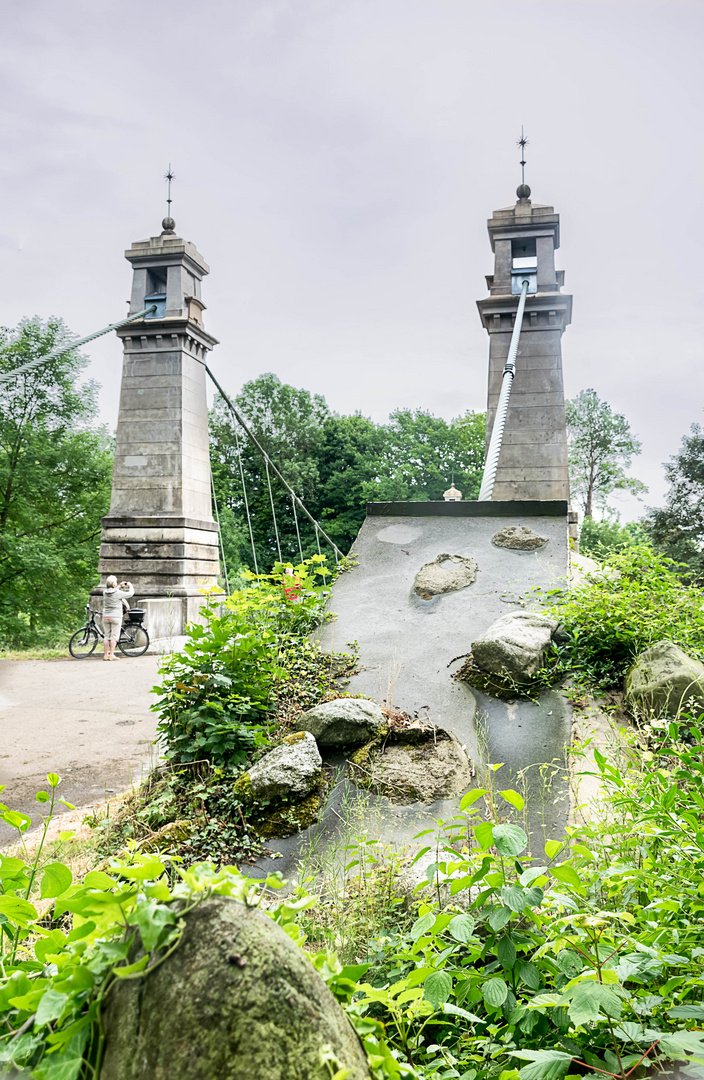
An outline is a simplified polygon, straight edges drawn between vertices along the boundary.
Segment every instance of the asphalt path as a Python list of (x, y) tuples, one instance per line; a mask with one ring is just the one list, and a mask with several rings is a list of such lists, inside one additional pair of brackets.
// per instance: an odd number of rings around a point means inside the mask
[[(126, 790), (140, 782), (154, 760), (157, 717), (149, 708), (156, 697), (149, 692), (158, 680), (158, 669), (163, 657), (147, 655), (104, 664), (102, 658), (41, 660), (0, 660), (0, 785), (7, 785), (0, 798), (8, 807), (26, 812), (37, 823), (40, 806), (35, 799), (36, 790), (46, 787), (46, 773), (51, 772), (61, 775), (60, 796), (80, 808)], [(16, 834), (0, 821), (0, 844), (16, 839)]]

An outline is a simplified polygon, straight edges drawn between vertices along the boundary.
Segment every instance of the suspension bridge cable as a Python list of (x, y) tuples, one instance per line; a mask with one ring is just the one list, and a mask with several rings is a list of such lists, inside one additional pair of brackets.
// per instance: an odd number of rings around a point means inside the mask
[(220, 547), (222, 562), (223, 574), (225, 581), (226, 592), (229, 597), (229, 586), (226, 562), (217, 500), (211, 464), (210, 469), (210, 476), (212, 497), (215, 513), (215, 517), (218, 528), (219, 543)]
[(485, 464), (481, 487), (477, 501), (491, 501), (499, 458), (501, 450), (511, 391), (516, 365), (517, 354), (529, 281), (524, 279), (521, 285), (521, 292), (508, 354), (503, 371), (501, 389)]
[(296, 510), (295, 499), (292, 495), (292, 506), (297, 538), (301, 565), (304, 561), (302, 549), (301, 539)]
[(279, 560), (279, 562), (282, 562), (282, 556), (275, 510), (270, 476), (268, 462), (267, 458), (265, 458), (265, 466), (268, 489), (270, 498), (276, 543)]
[(64, 345), (43, 356), (19, 366), (11, 371), (0, 375), (0, 385), (9, 382), (17, 376), (25, 373), (54, 359), (56, 359), (97, 338), (140, 319), (146, 315), (157, 311), (156, 305), (151, 305), (139, 312), (83, 338)]
[(235, 441), (241, 479), (245, 509), (247, 518), (255, 571), (258, 576), (259, 573), (252, 524), (248, 501), (245, 481), (238, 433), (236, 428), (234, 428)]
[(259, 442), (214, 375), (207, 364), (203, 363), (203, 367), (233, 415), (270, 466), (273, 471), (283, 484), (298, 506), (313, 525), (316, 530), (317, 539), (317, 529), (334, 551), (337, 563), (337, 557), (345, 559), (342, 552), (310, 513)]

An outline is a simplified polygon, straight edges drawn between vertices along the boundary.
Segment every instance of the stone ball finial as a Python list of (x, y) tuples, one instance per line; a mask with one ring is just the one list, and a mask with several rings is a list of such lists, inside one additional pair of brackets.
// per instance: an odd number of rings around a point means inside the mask
[(175, 223), (174, 219), (167, 215), (162, 221), (162, 228), (163, 230), (162, 235), (174, 235), (175, 229)]
[(517, 195), (519, 200), (529, 200), (531, 193), (531, 188), (525, 184), (520, 184), (516, 190)]

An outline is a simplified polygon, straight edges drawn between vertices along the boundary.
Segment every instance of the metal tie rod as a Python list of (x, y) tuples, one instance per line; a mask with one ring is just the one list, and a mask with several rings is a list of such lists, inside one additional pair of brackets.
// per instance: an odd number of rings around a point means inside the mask
[(9, 372), (0, 375), (0, 385), (9, 382), (17, 376), (25, 373), (52, 360), (56, 359), (97, 338), (131, 323), (157, 310), (156, 305), (152, 305), (116, 323), (111, 324), (104, 328), (83, 338), (65, 345), (47, 354), (18, 367)]
[(275, 464), (261, 445), (243, 418), (221, 386), (206, 363), (202, 363), (205, 370), (233, 414), (251, 440), (271, 467), (304, 514), (330, 545), (336, 555), (345, 558), (342, 552), (310, 513), (283, 476)]
[(517, 353), (529, 281), (524, 279), (521, 286), (521, 292), (508, 355), (503, 372), (501, 389), (484, 470), (478, 501), (491, 501), (502, 443), (512, 385), (515, 371)]

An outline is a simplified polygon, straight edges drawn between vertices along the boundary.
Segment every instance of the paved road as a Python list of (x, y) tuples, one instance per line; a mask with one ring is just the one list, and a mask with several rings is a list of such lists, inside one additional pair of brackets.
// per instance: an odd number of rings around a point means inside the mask
[[(156, 699), (149, 692), (158, 679), (159, 656), (124, 658), (111, 664), (103, 663), (102, 658), (16, 661), (0, 660), (0, 784), (8, 785), (0, 798), (9, 806), (36, 817), (38, 805), (33, 797), (50, 770), (62, 776), (61, 795), (77, 806), (87, 805), (138, 782), (155, 756), (153, 746), (157, 720), (149, 705)], [(0, 844), (14, 838), (10, 830), (0, 823)]]

